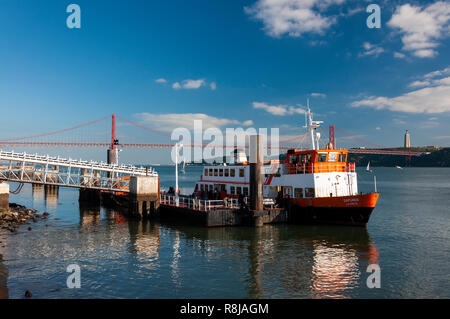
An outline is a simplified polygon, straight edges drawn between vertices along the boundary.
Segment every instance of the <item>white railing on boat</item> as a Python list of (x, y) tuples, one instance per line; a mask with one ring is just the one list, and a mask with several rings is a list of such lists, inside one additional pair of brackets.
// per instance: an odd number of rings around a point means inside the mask
[[(234, 198), (226, 198), (223, 200), (206, 200), (196, 199), (192, 197), (183, 195), (179, 195), (178, 197), (174, 195), (169, 195), (165, 193), (161, 193), (160, 198), (160, 203), (164, 205), (182, 207), (195, 210), (204, 211), (208, 211), (220, 209), (238, 209), (240, 206), (238, 199)], [(275, 207), (275, 203), (273, 199), (269, 198), (265, 198), (263, 201), (264, 207), (272, 209)], [(247, 197), (244, 200), (246, 204), (248, 204)]]
[(182, 207), (195, 210), (204, 211), (208, 211), (220, 209), (235, 209), (239, 208), (239, 204), (237, 199), (231, 198), (227, 198), (223, 200), (210, 200), (194, 199), (196, 198), (180, 195), (178, 196), (165, 194), (161, 193), (160, 198), (160, 204), (165, 205), (178, 207)]

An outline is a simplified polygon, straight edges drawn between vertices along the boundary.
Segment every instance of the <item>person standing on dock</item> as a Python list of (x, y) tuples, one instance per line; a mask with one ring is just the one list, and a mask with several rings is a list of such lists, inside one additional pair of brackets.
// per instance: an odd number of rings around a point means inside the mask
[(290, 196), (287, 192), (284, 197), (284, 205), (283, 205), (285, 209), (289, 211), (290, 209)]
[(241, 193), (240, 195), (239, 193), (238, 201), (240, 208), (246, 210), (248, 209), (247, 205), (245, 201), (244, 195)]

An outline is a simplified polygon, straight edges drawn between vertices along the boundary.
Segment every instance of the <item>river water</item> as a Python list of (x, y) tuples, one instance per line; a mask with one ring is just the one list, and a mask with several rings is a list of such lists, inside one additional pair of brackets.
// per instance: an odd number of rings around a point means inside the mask
[[(10, 200), (50, 214), (49, 220), (31, 224), (33, 230), (27, 231), (28, 226), (22, 226), (16, 235), (0, 233), (0, 297), (23, 298), (25, 290), (30, 290), (36, 298), (450, 298), (450, 234), (450, 168), (374, 168), (381, 197), (366, 228), (326, 226), (268, 225), (261, 228), (241, 227), (207, 229), (198, 227), (150, 222), (127, 221), (120, 213), (107, 209), (80, 209), (78, 202), (78, 190), (61, 187), (58, 195), (44, 194), (27, 184), (19, 195), (12, 195)], [(191, 193), (202, 167), (186, 167), (186, 174), (179, 177), (182, 192)], [(81, 289), (68, 289), (65, 283), (69, 274), (65, 269), (72, 264), (78, 264), (81, 270)], [(367, 266), (374, 263), (379, 264), (381, 271), (381, 288), (368, 288), (366, 282), (369, 275)], [(173, 167), (157, 167), (163, 188), (173, 185)], [(373, 176), (361, 170), (359, 176), (360, 191), (373, 190)]]

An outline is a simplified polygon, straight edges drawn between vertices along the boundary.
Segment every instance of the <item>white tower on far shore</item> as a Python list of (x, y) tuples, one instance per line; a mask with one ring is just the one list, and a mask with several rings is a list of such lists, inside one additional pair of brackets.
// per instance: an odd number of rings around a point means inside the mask
[(410, 134), (409, 133), (407, 129), (404, 137), (404, 148), (410, 148), (411, 146)]

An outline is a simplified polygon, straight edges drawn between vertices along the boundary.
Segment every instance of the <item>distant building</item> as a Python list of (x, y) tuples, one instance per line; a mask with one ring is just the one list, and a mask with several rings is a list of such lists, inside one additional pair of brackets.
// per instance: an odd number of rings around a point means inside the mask
[(411, 146), (410, 135), (407, 129), (405, 134), (404, 141), (404, 148), (410, 148)]

